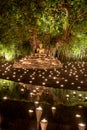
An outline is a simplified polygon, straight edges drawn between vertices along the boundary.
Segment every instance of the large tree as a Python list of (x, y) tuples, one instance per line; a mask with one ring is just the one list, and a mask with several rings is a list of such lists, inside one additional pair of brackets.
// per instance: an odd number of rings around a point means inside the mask
[(86, 39), (87, 31), (87, 4), (86, 0), (36, 0), (11, 0), (7, 1), (5, 0), (1, 0), (0, 3), (0, 41), (1, 39), (0, 46), (1, 51), (2, 50), (4, 44), (4, 47), (9, 46), (14, 49), (17, 55), (24, 54), (22, 55), (28, 54), (32, 47), (33, 52), (37, 46), (40, 46), (38, 44), (42, 43), (44, 47), (49, 48), (47, 47), (52, 48), (54, 52), (58, 49), (62, 51), (62, 49), (64, 54), (65, 54), (65, 50), (67, 47), (67, 55), (70, 50), (75, 54), (78, 52), (78, 54), (81, 52), (85, 53), (87, 48), (87, 37)]
[[(87, 31), (87, 4), (86, 0), (62, 0), (58, 1), (48, 0), (44, 0), (46, 1), (42, 1), (43, 13), (40, 14), (40, 18), (38, 20), (38, 25), (39, 25), (41, 30), (40, 31), (44, 32), (46, 34), (45, 37), (48, 33), (51, 37), (50, 40), (52, 45), (52, 41), (54, 40), (54, 51), (58, 48), (64, 52), (65, 54), (65, 52), (70, 54), (69, 51), (70, 49), (74, 55), (74, 53), (78, 55), (82, 52), (84, 53), (87, 48), (87, 37), (86, 39)], [(62, 45), (61, 46), (61, 47), (58, 46)]]

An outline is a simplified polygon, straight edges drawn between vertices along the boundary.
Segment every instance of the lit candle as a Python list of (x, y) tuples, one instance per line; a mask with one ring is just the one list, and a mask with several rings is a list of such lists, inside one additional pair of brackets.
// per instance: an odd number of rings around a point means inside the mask
[(87, 125), (83, 123), (79, 123), (78, 126), (79, 130), (85, 130), (86, 126)]
[(42, 118), (41, 123), (45, 124), (43, 123), (47, 123), (49, 122), (45, 119), (43, 119)]
[(36, 90), (34, 88), (33, 92), (36, 93)]
[(29, 112), (29, 116), (32, 116), (34, 111), (30, 109), (27, 111)]
[(80, 97), (82, 97), (82, 94), (77, 95)]
[(48, 123), (49, 122), (45, 119), (43, 119), (43, 121), (42, 119), (40, 123), (41, 127), (41, 130), (46, 130)]
[(40, 106), (36, 108), (36, 114), (37, 122), (39, 122), (42, 114), (42, 106), (41, 108)]
[(52, 107), (51, 110), (52, 108), (52, 114), (55, 115), (56, 109), (56, 107)]
[(37, 107), (38, 107), (39, 102), (37, 101), (34, 102), (36, 108)]
[(83, 108), (83, 106), (79, 105), (78, 108)]
[(6, 100), (9, 98), (6, 96), (4, 96), (3, 99)]
[(82, 116), (78, 114), (74, 115), (78, 118), (80, 118)]
[(68, 93), (66, 96), (67, 101), (69, 99), (70, 95)]
[(73, 95), (76, 95), (76, 91), (73, 91)]
[(33, 95), (32, 91), (30, 94), (30, 97), (34, 96)]
[(71, 96), (68, 94), (67, 93), (66, 98), (69, 98)]
[(21, 88), (21, 92), (24, 92), (24, 88)]

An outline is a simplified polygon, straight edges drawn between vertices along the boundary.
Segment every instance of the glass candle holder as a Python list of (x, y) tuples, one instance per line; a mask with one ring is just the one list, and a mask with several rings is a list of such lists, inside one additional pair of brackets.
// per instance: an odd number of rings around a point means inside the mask
[(41, 127), (41, 130), (46, 130), (48, 123), (49, 122), (45, 119), (43, 119), (43, 121), (42, 119), (40, 123)]
[(82, 123), (79, 123), (78, 126), (79, 130), (85, 130), (86, 128), (86, 124)]

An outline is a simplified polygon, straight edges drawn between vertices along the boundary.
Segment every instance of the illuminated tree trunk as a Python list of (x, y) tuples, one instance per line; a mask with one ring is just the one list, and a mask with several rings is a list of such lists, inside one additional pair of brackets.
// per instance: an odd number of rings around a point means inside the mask
[(33, 55), (34, 54), (37, 46), (37, 39), (36, 30), (34, 29), (32, 29), (32, 31), (30, 35), (30, 42), (32, 50)]
[(36, 31), (34, 29), (33, 34), (33, 52), (35, 52), (36, 46)]

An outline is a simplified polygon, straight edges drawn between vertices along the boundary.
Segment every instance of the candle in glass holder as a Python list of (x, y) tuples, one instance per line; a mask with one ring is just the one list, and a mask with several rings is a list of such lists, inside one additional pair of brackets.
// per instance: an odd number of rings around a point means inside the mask
[(29, 116), (32, 117), (34, 111), (30, 109), (27, 111), (29, 112)]
[(3, 100), (7, 100), (8, 98), (9, 97), (5, 96), (4, 95)]
[(78, 118), (80, 118), (82, 116), (79, 114), (74, 115)]
[(52, 114), (55, 115), (56, 111), (56, 107), (52, 107), (51, 110), (52, 110)]
[(78, 94), (79, 99), (82, 99), (82, 94)]
[(34, 102), (36, 108), (37, 107), (38, 107), (39, 102), (37, 101)]
[(67, 101), (69, 99), (70, 95), (68, 93), (66, 96)]
[(41, 127), (41, 130), (46, 130), (48, 123), (49, 122), (45, 119), (43, 119), (43, 121), (42, 119), (40, 123)]
[(82, 123), (79, 123), (78, 126), (79, 130), (85, 130), (86, 128), (86, 124)]
[(80, 109), (84, 107), (81, 105), (79, 105), (78, 108), (80, 108)]
[(36, 114), (37, 122), (39, 122), (42, 114), (42, 106), (41, 108), (40, 106), (36, 108)]
[(73, 95), (75, 98), (76, 94), (76, 91), (73, 91)]

